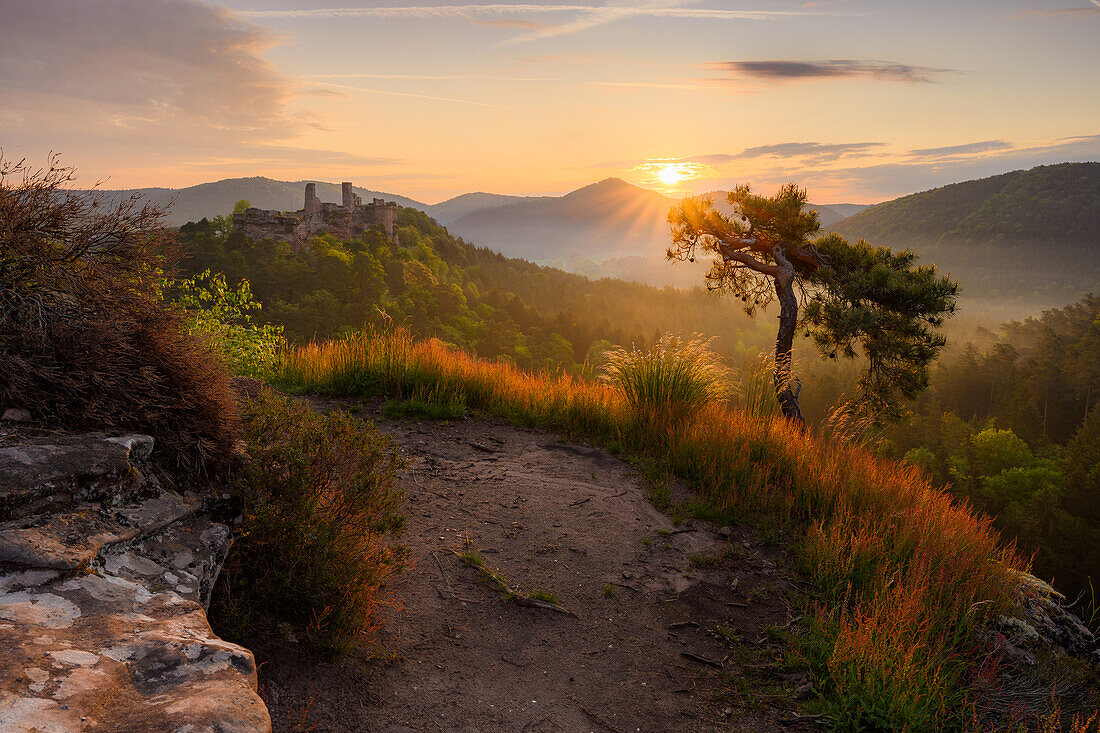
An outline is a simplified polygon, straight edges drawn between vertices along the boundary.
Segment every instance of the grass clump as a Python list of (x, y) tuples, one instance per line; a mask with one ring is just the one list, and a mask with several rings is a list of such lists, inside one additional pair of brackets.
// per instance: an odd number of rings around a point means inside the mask
[(724, 399), (727, 390), (726, 371), (709, 347), (711, 340), (696, 334), (685, 340), (674, 334), (664, 334), (651, 350), (633, 349), (629, 351), (619, 348), (605, 353), (606, 361), (602, 368), (602, 376), (640, 416), (655, 418), (679, 419), (710, 404)]
[(530, 592), (527, 597), (532, 600), (558, 605), (560, 604), (560, 598), (552, 591), (537, 589)]
[(220, 577), (211, 611), (219, 633), (249, 644), (264, 640), (285, 623), (314, 650), (330, 657), (344, 654), (368, 639), (378, 627), (377, 608), (386, 602), (386, 585), (391, 576), (402, 568), (407, 550), (394, 542), (404, 523), (398, 511), (401, 497), (394, 480), (403, 463), (388, 439), (342, 410), (322, 416), (304, 404), (262, 389), (245, 403), (245, 433), (249, 457), (245, 466), (234, 475), (234, 488), (243, 503), (244, 522)]
[(404, 400), (387, 399), (383, 407), (383, 414), (389, 417), (410, 418), (436, 420), (447, 420), (458, 419), (466, 416), (468, 412), (463, 395), (459, 394), (451, 394), (439, 399), (434, 394), (430, 393), (425, 395), (413, 396)]

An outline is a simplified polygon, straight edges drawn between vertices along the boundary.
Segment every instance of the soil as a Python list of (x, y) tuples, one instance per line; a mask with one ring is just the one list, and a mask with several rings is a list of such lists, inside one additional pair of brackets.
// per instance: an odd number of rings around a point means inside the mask
[[(807, 685), (799, 673), (783, 674), (784, 632), (798, 623), (789, 559), (779, 545), (764, 543), (749, 526), (718, 527), (694, 519), (678, 526), (646, 499), (645, 483), (628, 464), (596, 448), (562, 440), (550, 432), (516, 427), (498, 420), (417, 421), (384, 419), (371, 407), (361, 413), (392, 438), (411, 462), (400, 483), (406, 494), (406, 541), (414, 560), (391, 586), (397, 603), (386, 611), (376, 646), (332, 664), (311, 659), (291, 643), (261, 652), (261, 694), (271, 710), (276, 730), (415, 732), (419, 731), (760, 731), (787, 730)], [(514, 603), (456, 554), (472, 550), (519, 592), (548, 591), (566, 612)], [(314, 401), (319, 410), (343, 403)]]

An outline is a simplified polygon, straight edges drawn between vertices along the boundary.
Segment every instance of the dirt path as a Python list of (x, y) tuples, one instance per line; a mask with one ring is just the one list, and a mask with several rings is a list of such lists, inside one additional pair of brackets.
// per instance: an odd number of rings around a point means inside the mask
[[(555, 435), (496, 422), (462, 420), (447, 423), (378, 420), (412, 462), (402, 481), (407, 497), (407, 542), (416, 561), (393, 584), (400, 607), (387, 610), (381, 638), (382, 659), (364, 654), (336, 664), (319, 664), (279, 653), (262, 668), (263, 693), (279, 729), (329, 731), (617, 731), (790, 730), (776, 723), (794, 715), (790, 698), (799, 678), (784, 682), (772, 666), (786, 649), (775, 630), (788, 624), (786, 559), (776, 548), (761, 544), (747, 528), (730, 528), (728, 538), (703, 522), (677, 527), (645, 499), (642, 483), (627, 464), (593, 448), (559, 440)], [(478, 551), (488, 566), (524, 591), (547, 590), (575, 616), (512, 604), (454, 554), (466, 548)]]

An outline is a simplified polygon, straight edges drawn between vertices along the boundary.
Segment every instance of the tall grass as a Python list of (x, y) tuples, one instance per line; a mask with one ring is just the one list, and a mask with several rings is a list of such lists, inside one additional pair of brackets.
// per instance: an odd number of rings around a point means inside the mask
[(617, 348), (606, 353), (601, 375), (622, 397), (637, 414), (657, 419), (679, 419), (710, 404), (724, 399), (728, 391), (727, 372), (709, 346), (711, 340), (696, 334), (685, 340), (675, 334), (666, 334), (658, 340), (653, 349), (647, 350)]
[(775, 369), (774, 354), (763, 352), (750, 362), (740, 376), (733, 391), (733, 402), (740, 411), (749, 417), (768, 420), (778, 417), (782, 412), (777, 398), (774, 379)]
[[(966, 698), (970, 676), (985, 651), (976, 640), (978, 626), (1010, 606), (1007, 568), (1025, 568), (1020, 558), (1001, 542), (988, 520), (955, 503), (917, 470), (881, 460), (851, 443), (823, 441), (789, 427), (781, 420), (759, 419), (713, 397), (708, 377), (700, 385), (678, 376), (680, 388), (649, 386), (649, 370), (667, 369), (670, 356), (656, 357), (656, 364), (620, 355), (622, 376), (604, 384), (551, 375), (525, 373), (508, 364), (486, 362), (432, 340), (414, 341), (406, 331), (361, 334), (340, 342), (309, 345), (286, 352), (272, 380), (284, 388), (325, 394), (460, 395), (469, 406), (653, 457), (684, 478), (717, 509), (733, 512), (781, 514), (806, 528), (798, 551), (803, 568), (816, 586), (821, 606), (816, 618), (822, 641), (808, 657), (825, 695), (824, 704), (833, 721), (847, 728), (873, 730), (942, 730), (962, 727), (963, 709), (982, 702)], [(661, 419), (653, 419), (652, 399), (675, 398), (692, 409), (666, 409)], [(701, 357), (689, 354), (682, 363), (692, 364)]]

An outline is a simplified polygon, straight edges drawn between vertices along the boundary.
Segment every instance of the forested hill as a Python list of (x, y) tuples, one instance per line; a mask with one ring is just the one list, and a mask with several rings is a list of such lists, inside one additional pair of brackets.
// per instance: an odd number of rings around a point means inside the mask
[(829, 227), (850, 238), (863, 238), (878, 245), (913, 248), (925, 260), (959, 278), (964, 297), (1030, 306), (1049, 306), (1077, 299), (1100, 286), (1100, 162), (1051, 165), (955, 184), (897, 199), (866, 209)]
[(613, 344), (649, 344), (663, 332), (701, 332), (718, 337), (713, 347), (724, 355), (743, 362), (758, 353), (774, 339), (774, 326), (765, 319), (749, 319), (733, 300), (713, 297), (700, 288), (685, 290), (656, 287), (610, 279), (592, 280), (471, 245), (451, 234), (421, 211), (403, 207), (398, 213), (396, 245), (378, 227), (357, 238), (340, 240), (330, 235), (315, 237), (300, 249), (267, 240), (250, 243), (238, 232), (231, 232), (226, 220), (191, 222), (180, 227), (184, 275), (208, 270), (223, 273), (231, 286), (246, 278), (263, 307), (257, 318), (262, 323), (283, 325), (291, 341), (329, 338), (392, 318), (422, 336), (435, 336), (489, 358), (505, 357), (524, 367), (579, 370), (590, 357)]

